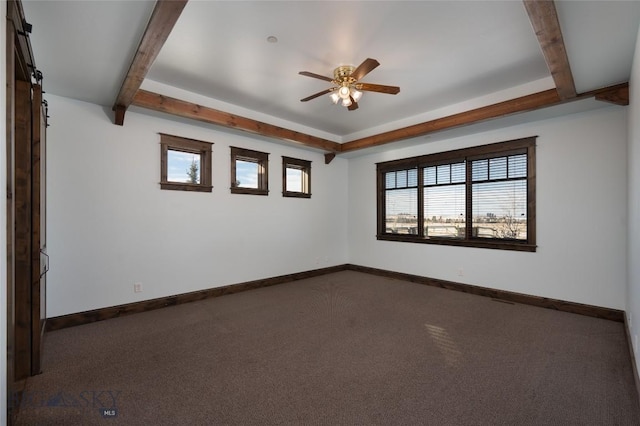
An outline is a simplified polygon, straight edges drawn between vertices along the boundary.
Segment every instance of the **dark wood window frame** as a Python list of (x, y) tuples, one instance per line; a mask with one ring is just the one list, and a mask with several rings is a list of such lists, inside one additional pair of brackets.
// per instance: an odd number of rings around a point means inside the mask
[[(536, 160), (535, 156), (536, 136), (526, 138), (462, 149), (403, 159), (377, 163), (377, 240), (460, 246), (534, 252), (536, 251)], [(527, 162), (526, 189), (527, 232), (526, 240), (514, 240), (498, 238), (484, 238), (474, 237), (471, 220), (473, 207), (472, 190), (473, 181), (471, 171), (472, 161), (526, 153)], [(424, 237), (424, 216), (423, 191), (424, 186), (423, 169), (430, 166), (455, 163), (465, 161), (465, 224), (464, 236), (459, 238)], [(390, 172), (417, 169), (417, 226), (416, 234), (396, 234), (386, 231), (386, 189), (385, 174)]]
[[(230, 166), (231, 174), (231, 181), (230, 190), (232, 194), (268, 195), (269, 190), (268, 187), (268, 153), (247, 149), (235, 147), (230, 147), (231, 153), (231, 162)], [(245, 161), (255, 163), (258, 165), (258, 188), (249, 188), (237, 186), (236, 165), (236, 161)]]
[[(161, 189), (166, 190), (175, 190), (201, 192), (212, 192), (212, 147), (213, 143), (160, 133), (161, 139)], [(200, 156), (200, 183), (192, 183), (168, 181), (168, 150), (195, 154)]]
[[(311, 198), (311, 161), (282, 156), (282, 185), (283, 191), (282, 193), (284, 197), (307, 198)], [(287, 169), (296, 169), (302, 171), (302, 191), (290, 191), (287, 185)]]

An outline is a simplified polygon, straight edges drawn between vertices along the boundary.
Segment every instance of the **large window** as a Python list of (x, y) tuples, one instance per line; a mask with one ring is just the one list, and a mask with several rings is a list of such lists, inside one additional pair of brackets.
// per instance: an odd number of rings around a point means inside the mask
[(240, 194), (268, 195), (268, 158), (269, 154), (257, 151), (233, 147), (231, 147), (231, 193)]
[(528, 251), (535, 251), (535, 137), (459, 150), (381, 163), (377, 163), (378, 207), (378, 239), (383, 240), (456, 245)]
[(212, 143), (165, 134), (161, 134), (161, 189), (206, 192), (212, 192), (211, 151)]

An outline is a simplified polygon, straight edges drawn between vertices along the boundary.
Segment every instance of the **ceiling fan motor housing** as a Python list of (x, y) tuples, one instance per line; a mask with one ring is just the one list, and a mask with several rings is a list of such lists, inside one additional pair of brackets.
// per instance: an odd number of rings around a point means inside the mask
[(351, 75), (355, 69), (355, 67), (350, 65), (341, 66), (337, 67), (334, 71), (334, 83), (338, 85), (349, 85), (355, 83), (356, 81)]

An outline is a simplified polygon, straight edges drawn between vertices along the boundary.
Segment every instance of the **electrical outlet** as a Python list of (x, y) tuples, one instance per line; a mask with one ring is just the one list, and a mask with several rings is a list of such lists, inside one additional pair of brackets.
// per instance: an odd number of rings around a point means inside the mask
[(134, 293), (139, 293), (143, 291), (142, 283), (138, 282), (136, 283), (134, 283), (133, 287)]
[(461, 277), (464, 276), (464, 272), (463, 268), (459, 268), (457, 272), (457, 275)]

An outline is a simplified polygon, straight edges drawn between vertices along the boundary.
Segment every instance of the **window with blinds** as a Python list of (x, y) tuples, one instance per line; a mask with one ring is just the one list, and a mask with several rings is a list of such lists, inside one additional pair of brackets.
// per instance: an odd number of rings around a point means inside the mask
[(535, 251), (535, 138), (528, 138), (459, 150), (381, 163), (377, 163), (378, 181), (378, 239), (399, 241), (444, 244), (529, 251)]
[(387, 172), (385, 175), (385, 232), (395, 234), (401, 234), (418, 235), (417, 225), (418, 217), (418, 171), (416, 167), (411, 169)]
[(518, 155), (504, 156), (472, 161), (471, 165), (472, 175), (472, 192), (473, 208), (472, 213), (473, 237), (527, 241), (527, 154), (518, 154)]
[(424, 233), (425, 237), (458, 238), (464, 238), (466, 225), (465, 214), (466, 209), (465, 188), (465, 161), (455, 163), (430, 166), (423, 168), (423, 186), (424, 200), (423, 204), (424, 216)]

